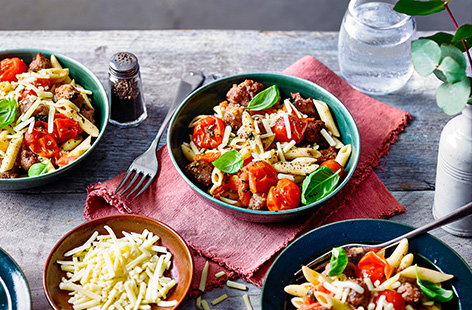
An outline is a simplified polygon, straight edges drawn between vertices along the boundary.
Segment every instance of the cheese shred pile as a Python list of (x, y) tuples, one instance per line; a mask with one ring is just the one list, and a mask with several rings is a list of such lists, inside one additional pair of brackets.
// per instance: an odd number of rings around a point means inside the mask
[(82, 245), (65, 253), (64, 256), (72, 256), (72, 260), (56, 261), (66, 273), (66, 277), (62, 278), (59, 289), (70, 291), (69, 302), (75, 310), (84, 309), (151, 309), (151, 304), (156, 304), (160, 307), (174, 307), (178, 302), (174, 300), (165, 301), (168, 292), (177, 284), (174, 279), (164, 276), (165, 271), (170, 270), (172, 257), (165, 247), (154, 245), (160, 238), (145, 229), (142, 234), (122, 232), (123, 237), (118, 239), (110, 227), (104, 226), (109, 235), (100, 235), (96, 232)]

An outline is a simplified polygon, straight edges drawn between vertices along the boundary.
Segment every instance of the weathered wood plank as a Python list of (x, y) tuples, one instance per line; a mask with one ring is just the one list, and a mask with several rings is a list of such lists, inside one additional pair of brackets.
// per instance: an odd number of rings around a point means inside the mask
[[(108, 58), (116, 51), (125, 50), (133, 52), (139, 57), (150, 116), (140, 127), (131, 129), (118, 129), (110, 125), (102, 143), (75, 173), (50, 186), (28, 191), (32, 193), (51, 192), (83, 192), (87, 185), (109, 178), (126, 169), (131, 160), (147, 148), (175, 94), (179, 78), (184, 71), (195, 69), (222, 76), (253, 71), (281, 71), (299, 58), (307, 54), (312, 54), (338, 73), (337, 52), (337, 33), (293, 32), (226, 31), (190, 31), (136, 31), (82, 32), (47, 31), (29, 32), (0, 32), (2, 45), (9, 48), (34, 47), (50, 49), (77, 59), (90, 68), (106, 86)], [(437, 148), (440, 130), (449, 117), (439, 111), (434, 102), (435, 81), (414, 76), (405, 88), (393, 94), (376, 97), (384, 102), (412, 113), (415, 119), (393, 147), (384, 166), (386, 171), (379, 171), (380, 177), (390, 190), (416, 190), (433, 189), (434, 183)]]

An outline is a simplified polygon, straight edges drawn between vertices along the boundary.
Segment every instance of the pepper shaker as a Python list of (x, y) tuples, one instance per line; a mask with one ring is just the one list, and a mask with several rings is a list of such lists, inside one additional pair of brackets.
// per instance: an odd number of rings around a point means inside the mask
[(139, 67), (138, 59), (134, 54), (127, 52), (118, 52), (112, 56), (109, 62), (109, 83), (111, 107), (111, 112), (110, 123), (116, 126), (124, 128), (137, 126), (147, 117), (147, 113), (142, 88), (142, 84)]

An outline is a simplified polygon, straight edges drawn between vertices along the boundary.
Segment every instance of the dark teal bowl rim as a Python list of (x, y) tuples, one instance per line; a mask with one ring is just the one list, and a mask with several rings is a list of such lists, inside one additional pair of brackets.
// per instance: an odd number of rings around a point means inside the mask
[[(108, 96), (102, 84), (93, 72), (79, 62), (74, 59), (59, 53), (56, 53), (49, 50), (41, 49), (26, 48), (24, 49), (18, 49), (0, 50), (0, 61), (4, 54), (11, 54), (30, 53), (32, 54), (41, 53), (48, 56), (52, 55), (56, 56), (59, 61), (62, 59), (72, 63), (89, 75), (98, 88), (100, 97), (103, 97), (105, 103), (103, 107), (100, 107), (101, 112), (105, 117), (104, 122), (98, 136), (87, 151), (77, 159), (71, 163), (65, 166), (45, 174), (37, 176), (16, 178), (12, 179), (0, 179), (0, 184), (3, 183), (7, 184), (22, 183), (26, 181), (32, 181), (32, 182), (40, 180), (45, 180), (57, 175), (58, 175), (71, 169), (82, 161), (91, 153), (102, 138), (108, 124), (110, 113), (110, 105), (108, 100)], [(80, 78), (74, 80), (80, 81)]]
[[(384, 242), (415, 229), (415, 227), (389, 220), (373, 219), (356, 219), (340, 221), (324, 225), (308, 232), (299, 237), (283, 250), (276, 258), (266, 273), (260, 297), (261, 310), (275, 310), (265, 301), (272, 298), (266, 295), (270, 294), (268, 286), (273, 284), (274, 276), (278, 285), (283, 282), (285, 286), (293, 277), (293, 273), (302, 267), (301, 265), (309, 262), (331, 248), (347, 243), (357, 242), (370, 243)], [(467, 293), (472, 287), (472, 269), (457, 252), (444, 242), (431, 234), (426, 233), (410, 240), (410, 247), (421, 247), (420, 251), (413, 254), (426, 260), (438, 270), (455, 275), (451, 281), (458, 280), (458, 284), (451, 284), (455, 297), (458, 298), (459, 306), (458, 310), (468, 310), (472, 305), (472, 300), (466, 299), (461, 293)], [(333, 238), (320, 238), (315, 250), (310, 250), (306, 243), (313, 240), (315, 234), (319, 234), (324, 231), (323, 236), (327, 234)], [(278, 273), (276, 277), (272, 274), (281, 268), (290, 274), (291, 278), (287, 279)], [(292, 263), (289, 267), (282, 261), (289, 258), (300, 262), (299, 266)], [(468, 273), (455, 274), (453, 271), (460, 267)], [(426, 251), (430, 251), (429, 256), (442, 254), (441, 258), (425, 256)], [(371, 229), (382, 227), (378, 235)], [(349, 230), (349, 225), (354, 225), (357, 230)], [(280, 296), (286, 294), (283, 289), (279, 292)], [(451, 260), (458, 265), (450, 265)], [(303, 248), (304, 252), (300, 253), (299, 248)], [(365, 237), (357, 238), (358, 234)], [(336, 234), (343, 237), (336, 238)], [(438, 262), (433, 261), (438, 258)]]
[(358, 163), (360, 155), (360, 137), (358, 128), (356, 123), (350, 112), (338, 98), (324, 88), (313, 82), (294, 76), (280, 73), (266, 72), (251, 72), (224, 77), (209, 83), (197, 89), (187, 96), (180, 105), (172, 117), (167, 134), (167, 145), (171, 145), (170, 133), (178, 115), (183, 108), (193, 97), (219, 83), (229, 80), (247, 78), (251, 78), (257, 80), (258, 77), (270, 76), (274, 77), (287, 78), (307, 85), (313, 88), (318, 92), (323, 93), (337, 103), (342, 110), (345, 116), (355, 129), (352, 133), (353, 143), (359, 145), (352, 152), (350, 160), (353, 160), (351, 168), (343, 181), (339, 184), (335, 190), (325, 197), (311, 204), (289, 210), (277, 211), (260, 211), (237, 207), (219, 200), (202, 190), (191, 181), (180, 168), (171, 150), (168, 151), (175, 168), (181, 176), (193, 189), (206, 198), (218, 204), (226, 207), (235, 211), (251, 214), (263, 215), (278, 214), (286, 214), (301, 213), (323, 203), (332, 197), (344, 187), (353, 175)]
[[(27, 291), (25, 292), (21, 292), (13, 291), (13, 296), (10, 295), (14, 303), (13, 306), (13, 310), (17, 306), (27, 306), (28, 309), (31, 309), (32, 305), (31, 289), (24, 273), (18, 264), (5, 250), (0, 247), (0, 261), (2, 257), (7, 260), (6, 264), (0, 266), (0, 279), (3, 274), (3, 280), (8, 289), (13, 290), (19, 286), (20, 284), (24, 285)], [(11, 277), (12, 273), (6, 275), (2, 273), (8, 269), (14, 269), (14, 273), (21, 279), (14, 279)]]

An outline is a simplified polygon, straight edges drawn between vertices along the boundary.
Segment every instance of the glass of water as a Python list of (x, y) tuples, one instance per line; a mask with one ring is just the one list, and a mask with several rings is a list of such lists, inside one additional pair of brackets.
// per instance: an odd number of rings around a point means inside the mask
[(411, 60), (411, 39), (415, 32), (415, 20), (411, 17), (397, 12), (392, 9), (397, 0), (351, 0), (341, 25), (338, 44), (338, 59), (342, 75), (353, 87), (365, 93), (372, 94), (386, 94), (394, 91), (405, 85), (413, 71)]

